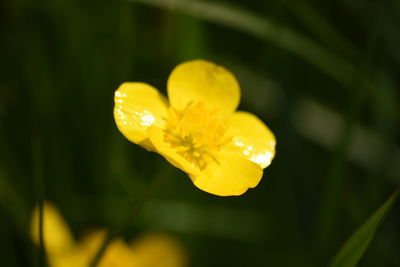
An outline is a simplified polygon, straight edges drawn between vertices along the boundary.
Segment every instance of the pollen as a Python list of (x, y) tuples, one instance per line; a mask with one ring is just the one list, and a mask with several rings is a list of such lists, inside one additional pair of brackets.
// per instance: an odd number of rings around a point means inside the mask
[(201, 170), (205, 169), (209, 162), (213, 161), (218, 164), (216, 155), (222, 147), (224, 147), (231, 139), (225, 136), (227, 128), (227, 124), (225, 120), (219, 117), (216, 111), (208, 109), (201, 103), (196, 103), (190, 102), (184, 109), (180, 110), (170, 107), (166, 119), (166, 127), (164, 131), (164, 141), (168, 143), (174, 150), (192, 164)]

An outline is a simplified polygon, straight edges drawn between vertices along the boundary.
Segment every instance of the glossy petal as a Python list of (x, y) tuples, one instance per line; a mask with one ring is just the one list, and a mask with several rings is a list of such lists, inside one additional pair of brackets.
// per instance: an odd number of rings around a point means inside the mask
[[(43, 236), (46, 249), (49, 255), (63, 254), (71, 249), (74, 245), (73, 237), (66, 223), (63, 218), (59, 212), (51, 203), (45, 202), (43, 208)], [(37, 244), (39, 244), (39, 207), (36, 207), (33, 212), (31, 223), (31, 233), (33, 241)]]
[(199, 175), (190, 175), (193, 183), (200, 189), (209, 193), (221, 196), (226, 196), (241, 195), (248, 190), (246, 189), (256, 187), (263, 175), (262, 168), (258, 165), (249, 160), (243, 156), (236, 150), (234, 151), (224, 150), (219, 153), (217, 158), (218, 162), (210, 162), (206, 168)]
[(234, 113), (230, 120), (227, 135), (232, 137), (233, 145), (246, 157), (257, 164), (262, 168), (266, 168), (271, 162), (275, 154), (275, 149), (276, 141), (273, 134), (263, 122), (251, 113), (239, 111)]
[(114, 117), (117, 125), (122, 134), (129, 140), (134, 143), (138, 144), (148, 149), (153, 149), (147, 140), (147, 128), (153, 125), (161, 127), (164, 123), (163, 117), (166, 117), (168, 104), (164, 96), (157, 91), (154, 87), (144, 83), (133, 82), (131, 83), (123, 83), (115, 93), (115, 98)]
[(153, 126), (148, 129), (148, 135), (151, 142), (154, 146), (157, 152), (160, 154), (174, 166), (180, 169), (185, 172), (193, 174), (199, 173), (199, 169), (193, 164), (189, 162), (174, 149), (170, 145), (170, 144), (164, 141), (164, 132), (161, 128)]
[(171, 105), (172, 106), (178, 109), (183, 109), (190, 103), (202, 102), (210, 108), (218, 110), (222, 114), (231, 114), (237, 107), (240, 100), (240, 89), (237, 81), (233, 75), (229, 71), (222, 67), (203, 60), (193, 60), (179, 65), (173, 70), (168, 80), (168, 95)]

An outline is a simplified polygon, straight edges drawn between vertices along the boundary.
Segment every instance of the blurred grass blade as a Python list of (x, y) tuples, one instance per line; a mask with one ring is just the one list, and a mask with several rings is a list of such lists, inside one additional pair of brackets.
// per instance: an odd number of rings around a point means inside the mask
[(294, 1), (287, 1), (285, 2), (288, 9), (292, 11), (301, 22), (307, 27), (323, 42), (329, 47), (338, 49), (347, 56), (352, 59), (357, 60), (360, 56), (355, 46), (339, 31), (334, 27), (332, 23), (307, 1), (301, 0)]
[(329, 267), (351, 267), (356, 265), (363, 255), (374, 236), (377, 228), (383, 220), (390, 210), (400, 191), (396, 190), (382, 206), (360, 227), (347, 241), (340, 250), (331, 263)]
[(337, 82), (346, 87), (351, 87), (354, 85), (355, 69), (351, 64), (339, 56), (332, 53), (310, 39), (286, 27), (278, 25), (265, 18), (238, 7), (226, 4), (194, 0), (129, 0), (135, 3), (141, 3), (157, 7), (179, 12), (199, 18), (208, 21), (226, 26), (254, 36), (263, 40), (269, 41), (282, 48), (300, 57), (304, 60), (319, 68)]

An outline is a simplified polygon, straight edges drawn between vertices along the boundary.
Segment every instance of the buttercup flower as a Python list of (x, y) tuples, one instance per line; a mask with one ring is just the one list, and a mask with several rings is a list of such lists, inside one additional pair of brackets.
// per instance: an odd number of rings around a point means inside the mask
[[(117, 238), (110, 243), (102, 256), (98, 265), (100, 267), (186, 267), (186, 260), (184, 250), (179, 242), (167, 234), (154, 232), (143, 235), (130, 244), (127, 244), (122, 238)], [(43, 219), (43, 238), (47, 254), (50, 267), (87, 267), (104, 241), (106, 234), (105, 230), (97, 230), (85, 236), (76, 243), (66, 223), (57, 209), (52, 204), (47, 202), (44, 206)], [(33, 212), (31, 223), (31, 232), (33, 241), (39, 245), (39, 233), (38, 228), (39, 216), (38, 207)]]
[(269, 166), (275, 154), (275, 137), (265, 124), (253, 114), (241, 111), (235, 111), (240, 102), (240, 90), (238, 82), (230, 72), (222, 67), (203, 60), (195, 60), (179, 64), (170, 74), (167, 85), (169, 101), (152, 86), (142, 82), (127, 82), (122, 84), (115, 93), (115, 102), (114, 115), (117, 126), (123, 135), (132, 142), (140, 145), (150, 151), (154, 151), (160, 154), (173, 165), (187, 173), (196, 187), (209, 193), (222, 196), (241, 195), (249, 188), (257, 186), (263, 176), (263, 169)]

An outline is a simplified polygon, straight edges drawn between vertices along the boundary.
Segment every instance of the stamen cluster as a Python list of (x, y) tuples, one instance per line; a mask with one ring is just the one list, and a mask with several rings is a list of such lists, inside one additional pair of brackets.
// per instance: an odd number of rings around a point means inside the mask
[(201, 170), (205, 168), (210, 161), (218, 163), (216, 155), (220, 149), (230, 141), (230, 138), (226, 138), (225, 136), (227, 125), (226, 121), (220, 118), (216, 111), (207, 109), (202, 103), (195, 103), (191, 102), (183, 110), (178, 110), (172, 107), (169, 109), (166, 121), (167, 125), (164, 131), (164, 140), (182, 156), (191, 163)]

